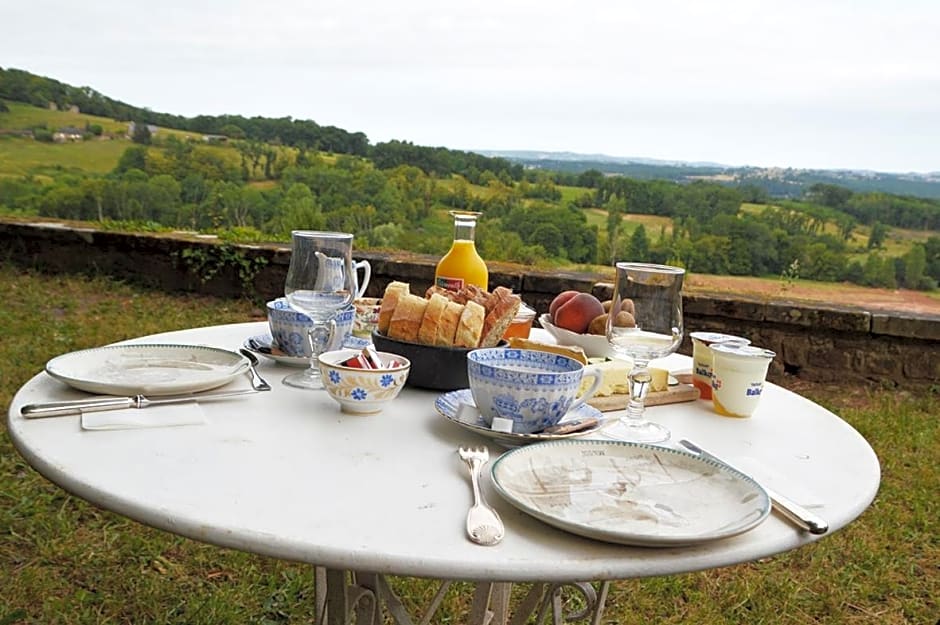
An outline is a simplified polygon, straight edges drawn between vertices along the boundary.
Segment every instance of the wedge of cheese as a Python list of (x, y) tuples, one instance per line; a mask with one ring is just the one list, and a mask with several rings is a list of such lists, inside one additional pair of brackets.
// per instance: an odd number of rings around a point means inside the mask
[[(619, 360), (611, 360), (589, 366), (598, 371), (602, 376), (602, 381), (593, 397), (605, 397), (617, 394), (630, 394), (628, 377), (632, 367), (631, 363)], [(591, 386), (592, 380), (588, 377), (582, 379), (579, 395)]]
[(588, 360), (583, 348), (576, 346), (567, 346), (545, 343), (521, 337), (509, 337), (509, 347), (515, 349), (524, 349), (554, 353), (572, 358), (586, 365), (588, 364)]
[(649, 368), (651, 376), (651, 381), (650, 392), (659, 392), (668, 390), (668, 378), (669, 374), (667, 370), (658, 368)]

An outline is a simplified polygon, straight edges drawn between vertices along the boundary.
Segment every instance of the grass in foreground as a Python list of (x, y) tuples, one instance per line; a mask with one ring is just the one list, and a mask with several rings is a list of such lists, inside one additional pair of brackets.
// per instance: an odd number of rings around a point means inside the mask
[[(940, 455), (937, 398), (882, 391), (846, 396), (845, 390), (802, 384), (799, 390), (841, 414), (871, 442), (883, 463), (883, 483), (874, 505), (855, 523), (812, 546), (754, 563), (692, 574), (614, 583), (604, 623), (804, 624), (808, 623), (895, 624), (936, 622), (940, 589), (940, 526), (936, 519), (937, 459)], [(121, 623), (256, 624), (314, 623), (312, 567), (209, 546), (149, 528), (87, 504), (41, 478), (14, 450), (4, 429), (0, 442), (0, 623), (59, 624)], [(5, 331), (0, 347), (0, 404), (7, 408), (16, 390), (57, 354), (145, 334), (195, 326), (257, 319), (261, 313), (245, 302), (141, 291), (108, 280), (36, 275), (0, 264), (0, 325)], [(459, 583), (448, 595), (434, 622), (459, 623), (466, 619), (469, 586)], [(398, 577), (393, 584), (408, 606), (425, 605), (436, 588), (428, 581)]]

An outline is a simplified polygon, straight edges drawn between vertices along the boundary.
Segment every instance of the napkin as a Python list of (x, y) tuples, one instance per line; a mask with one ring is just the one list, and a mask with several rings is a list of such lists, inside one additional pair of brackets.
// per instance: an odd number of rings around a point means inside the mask
[(817, 508), (824, 505), (822, 498), (810, 488), (755, 458), (746, 456), (733, 459), (733, 466), (742, 472), (751, 477), (760, 484), (777, 492), (781, 495), (807, 508)]
[(81, 414), (81, 427), (85, 430), (111, 430), (172, 427), (190, 425), (202, 425), (208, 423), (202, 407), (196, 402), (189, 403), (171, 404), (138, 409), (134, 408), (104, 411), (86, 412)]

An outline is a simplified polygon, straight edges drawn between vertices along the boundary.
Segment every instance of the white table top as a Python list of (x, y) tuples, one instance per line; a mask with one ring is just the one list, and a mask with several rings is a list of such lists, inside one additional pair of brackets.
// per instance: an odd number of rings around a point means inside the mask
[[(325, 392), (295, 390), (279, 382), (291, 369), (266, 360), (259, 370), (275, 388), (267, 393), (202, 404), (208, 425), (111, 431), (83, 431), (76, 416), (27, 420), (18, 414), (23, 404), (84, 396), (41, 372), (19, 390), (9, 409), (9, 432), (20, 453), (44, 476), (79, 497), (143, 523), (202, 541), (288, 560), (303, 561), (331, 568), (448, 579), (526, 582), (617, 579), (679, 573), (751, 561), (823, 538), (802, 533), (774, 513), (757, 528), (738, 536), (693, 547), (673, 548), (638, 548), (593, 541), (551, 527), (515, 509), (498, 495), (486, 474), (483, 491), (506, 522), (506, 538), (496, 547), (480, 547), (466, 539), (464, 523), (471, 496), (467, 472), (456, 453), (458, 445), (488, 445), (493, 459), (500, 447), (445, 420), (433, 407), (438, 393), (407, 388), (381, 415), (347, 416)], [(870, 446), (851, 426), (820, 406), (769, 383), (756, 414), (747, 420), (721, 417), (704, 401), (648, 408), (648, 416), (672, 429), (674, 440), (689, 438), (732, 464), (744, 457), (756, 458), (793, 484), (806, 484), (825, 504), (815, 509), (836, 531), (863, 513), (876, 494), (880, 478), (879, 462)], [(265, 322), (202, 328), (145, 337), (136, 342), (174, 342), (237, 349), (248, 336), (265, 332)], [(664, 362), (673, 370), (690, 368), (690, 359), (675, 354)]]

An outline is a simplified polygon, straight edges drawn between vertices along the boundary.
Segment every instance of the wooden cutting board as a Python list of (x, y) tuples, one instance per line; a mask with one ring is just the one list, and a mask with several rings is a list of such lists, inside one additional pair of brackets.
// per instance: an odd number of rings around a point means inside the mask
[[(663, 391), (648, 393), (645, 403), (646, 406), (653, 406), (699, 400), (700, 390), (689, 384), (680, 383)], [(603, 412), (626, 409), (631, 396), (624, 394), (616, 394), (611, 396), (590, 398), (586, 403)]]

